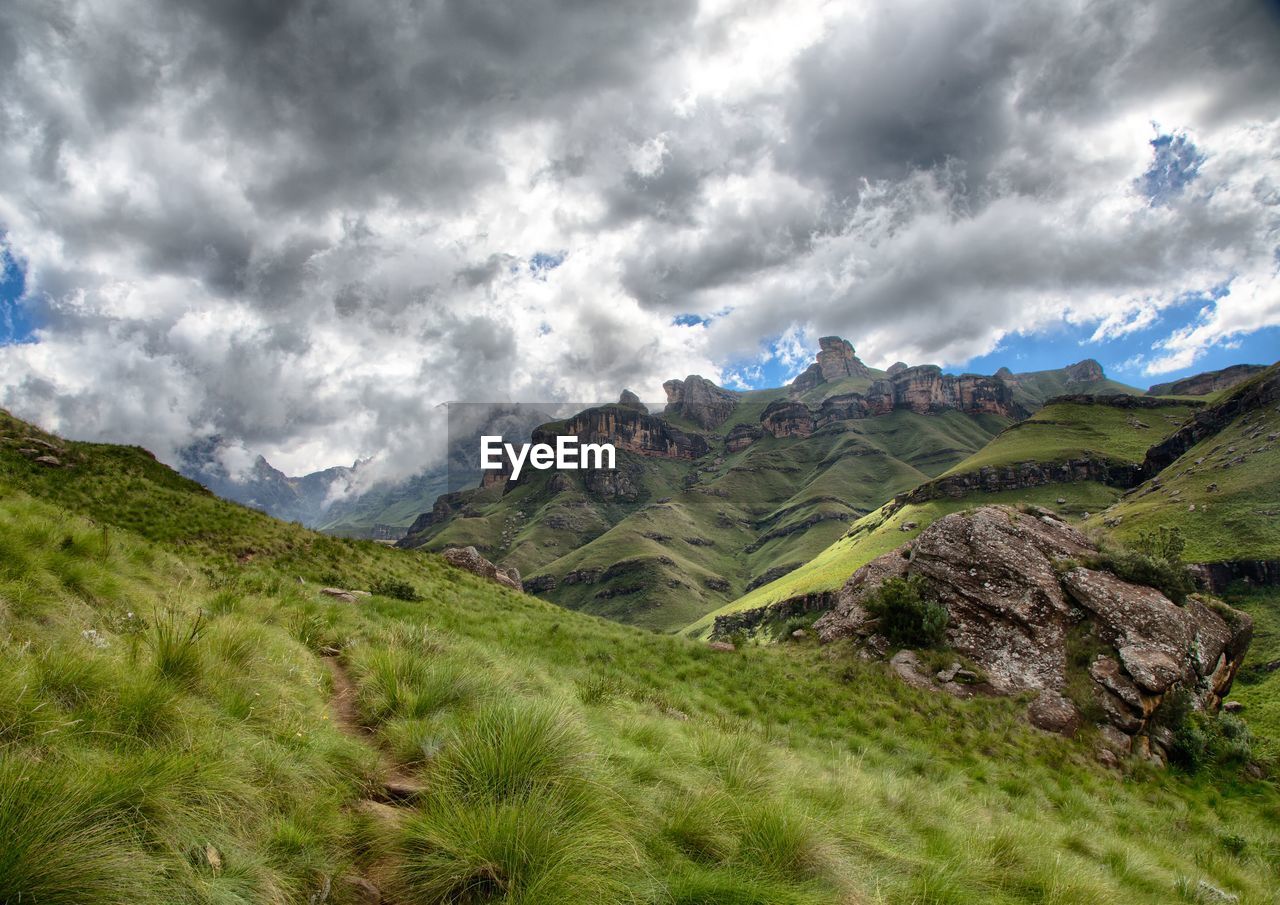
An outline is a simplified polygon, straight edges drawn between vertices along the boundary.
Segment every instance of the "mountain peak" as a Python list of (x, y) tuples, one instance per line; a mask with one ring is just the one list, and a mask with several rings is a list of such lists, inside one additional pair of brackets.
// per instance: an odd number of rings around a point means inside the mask
[(848, 340), (833, 335), (819, 338), (819, 351), (813, 364), (791, 383), (792, 390), (802, 392), (824, 383), (836, 382), (850, 376), (871, 377), (870, 371), (856, 355), (854, 348)]
[(633, 409), (643, 414), (648, 414), (648, 408), (642, 403), (637, 395), (629, 389), (624, 389), (621, 394), (618, 401), (618, 405), (624, 407)]
[(1105, 379), (1105, 373), (1100, 363), (1090, 358), (1068, 366), (1065, 370), (1069, 378), (1074, 381), (1085, 382), (1091, 382)]

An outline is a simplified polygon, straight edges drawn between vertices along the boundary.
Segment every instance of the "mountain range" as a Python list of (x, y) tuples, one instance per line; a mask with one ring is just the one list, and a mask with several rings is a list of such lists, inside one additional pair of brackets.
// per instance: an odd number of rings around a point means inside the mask
[(615, 405), (595, 407), (539, 429), (545, 435), (565, 433), (614, 442), (623, 453), (616, 473), (536, 473), (514, 482), (495, 476), (482, 487), (444, 497), (412, 524), (402, 546), (434, 549), (468, 545), (524, 574), (527, 589), (562, 605), (659, 630), (677, 630), (808, 562), (888, 499), (943, 474), (1058, 393), (1141, 394), (1140, 390), (1109, 380), (1098, 363), (1089, 359), (1057, 370), (1013, 374), (1005, 368), (993, 375), (947, 374), (935, 366), (898, 363), (883, 371), (865, 366), (847, 339), (823, 337), (813, 363), (788, 386), (744, 392), (729, 391), (697, 375), (666, 382), (667, 403), (662, 412), (649, 412), (629, 392)]

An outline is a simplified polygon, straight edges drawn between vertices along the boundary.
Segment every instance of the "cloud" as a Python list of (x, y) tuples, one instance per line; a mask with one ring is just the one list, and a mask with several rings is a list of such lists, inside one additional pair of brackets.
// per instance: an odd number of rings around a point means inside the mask
[(1279, 25), (1265, 4), (983, 2), (866, 4), (769, 0), (666, 0), (644, 4), (519, 3), (360, 4), (349, 0), (102, 0), (12, 0), (0, 9), (0, 232), (25, 271), (23, 310), (36, 341), (0, 347), (0, 404), (72, 436), (143, 443), (171, 462), (194, 438), (222, 437), (238, 469), (257, 451), (290, 473), (368, 458), (360, 482), (400, 478), (438, 460), (439, 402), (614, 398), (623, 385), (656, 399), (663, 379), (697, 372), (744, 387), (766, 371), (803, 369), (820, 334), (848, 335), (866, 360), (961, 363), (1011, 336), (1085, 324), (1100, 344), (1160, 325), (1164, 312), (1203, 296), (1206, 312), (1144, 359), (1150, 374), (1190, 366), (1208, 350), (1276, 322), (1279, 120), (1272, 95), (1280, 80)]

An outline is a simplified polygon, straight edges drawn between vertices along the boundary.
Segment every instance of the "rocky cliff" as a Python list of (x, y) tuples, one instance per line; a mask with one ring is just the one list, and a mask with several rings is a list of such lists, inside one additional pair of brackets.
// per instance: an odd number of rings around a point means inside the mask
[(1206, 395), (1232, 387), (1267, 369), (1265, 365), (1240, 364), (1216, 371), (1207, 372), (1172, 382), (1152, 385), (1147, 392), (1150, 396), (1178, 395), (1189, 396)]
[(687, 418), (705, 429), (713, 429), (724, 422), (733, 411), (738, 401), (738, 394), (720, 387), (697, 375), (691, 375), (682, 380), (669, 380), (662, 385), (667, 396), (667, 413)]
[(1087, 383), (1105, 380), (1105, 373), (1100, 363), (1093, 359), (1087, 359), (1069, 366), (1064, 369), (1068, 378), (1074, 382)]
[[(1216, 710), (1233, 681), (1253, 634), (1250, 617), (1212, 599), (1193, 597), (1179, 607), (1156, 589), (1128, 582), (1095, 566), (1098, 551), (1082, 533), (1050, 517), (998, 505), (946, 516), (928, 527), (912, 542), (859, 568), (839, 592), (835, 608), (814, 625), (824, 643), (852, 637), (866, 656), (887, 656), (889, 645), (865, 606), (873, 593), (889, 578), (918, 577), (925, 596), (947, 610), (946, 644), (978, 668), (991, 692), (1003, 694), (1035, 693), (1027, 714), (1038, 727), (1073, 735), (1090, 713), (1100, 726), (1099, 757), (1109, 763), (1130, 752), (1163, 764), (1173, 739), (1160, 718), (1162, 703), (1177, 696), (1198, 709)], [(952, 669), (932, 676), (922, 672), (919, 658), (907, 653), (893, 657), (894, 670), (910, 682), (963, 694)]]
[(951, 410), (972, 414), (991, 414), (1009, 417), (1024, 417), (1026, 413), (1014, 400), (1011, 388), (1001, 379), (976, 375), (955, 376), (943, 373), (936, 365), (898, 368), (890, 378), (873, 381), (867, 393), (846, 393), (828, 397), (814, 410), (795, 398), (774, 400), (762, 413), (761, 424), (764, 430), (776, 437), (806, 437), (824, 426), (839, 421), (883, 415), (900, 409), (922, 414), (936, 414)]
[(976, 375), (956, 376), (944, 373), (934, 364), (899, 369), (889, 379), (876, 381), (865, 395), (873, 413), (880, 414), (897, 409), (905, 409), (921, 414), (933, 414), (948, 410), (957, 410), (970, 414), (993, 414), (1023, 418), (1027, 413), (1015, 403), (1011, 387), (1001, 378)]
[(555, 444), (557, 435), (576, 435), (581, 443), (612, 443), (617, 450), (645, 456), (679, 459), (695, 459), (710, 451), (709, 443), (701, 435), (685, 433), (662, 419), (645, 413), (637, 408), (620, 405), (612, 405), (587, 409), (566, 420), (541, 426), (532, 432), (532, 442)]

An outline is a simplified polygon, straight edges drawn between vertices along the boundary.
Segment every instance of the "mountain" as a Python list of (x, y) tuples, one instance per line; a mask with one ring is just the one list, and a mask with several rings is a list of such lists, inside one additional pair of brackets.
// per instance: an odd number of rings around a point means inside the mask
[(403, 481), (378, 483), (366, 490), (358, 488), (363, 462), (333, 467), (296, 477), (287, 476), (259, 454), (247, 473), (232, 474), (217, 456), (220, 440), (214, 437), (188, 446), (181, 455), (180, 472), (205, 486), (223, 498), (255, 508), (283, 520), (292, 521), (337, 535), (395, 540), (401, 538), (416, 515), (446, 489), (446, 470), (430, 469)]
[(1185, 559), (1219, 575), (1219, 586), (1232, 577), (1263, 576), (1280, 569), (1280, 494), (1280, 445), (1280, 366), (1276, 364), (1213, 401), (1189, 398), (1078, 395), (1055, 398), (1028, 420), (1009, 426), (982, 449), (942, 474), (896, 497), (854, 524), (840, 539), (798, 568), (692, 623), (691, 634), (711, 634), (716, 618), (751, 612), (760, 623), (776, 608), (820, 610), (833, 604), (832, 596), (855, 570), (919, 534), (940, 517), (978, 505), (1019, 503), (1040, 506), (1062, 517), (1130, 544), (1161, 527), (1177, 527), (1186, 540)]
[(676, 630), (810, 560), (891, 497), (945, 473), (1038, 405), (1034, 394), (1050, 384), (1109, 393), (1117, 388), (1093, 362), (1030, 375), (950, 375), (935, 366), (896, 365), (885, 372), (865, 366), (848, 340), (823, 336), (815, 362), (787, 387), (739, 392), (727, 390), (698, 375), (665, 382), (667, 402), (663, 412), (640, 411), (634, 399), (592, 408), (537, 429), (539, 439), (563, 434), (616, 443), (620, 451), (617, 473), (528, 473), (515, 483), (498, 474), (487, 477), (483, 487), (442, 497), (412, 525), (403, 545), (435, 550), (472, 545), (494, 561), (519, 570), (529, 590), (564, 606), (659, 630)]
[(1204, 396), (1228, 389), (1249, 378), (1266, 370), (1266, 365), (1238, 364), (1216, 371), (1206, 372), (1172, 382), (1152, 385), (1147, 392), (1149, 396)]
[(1096, 360), (1087, 359), (1064, 368), (1015, 374), (1003, 368), (995, 374), (1013, 386), (1015, 399), (1030, 411), (1038, 408), (1051, 398), (1064, 395), (1140, 395), (1142, 390), (1108, 379), (1102, 367)]

